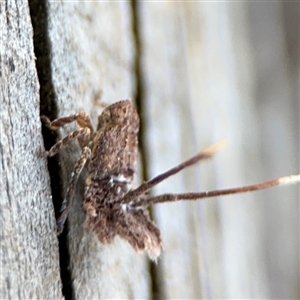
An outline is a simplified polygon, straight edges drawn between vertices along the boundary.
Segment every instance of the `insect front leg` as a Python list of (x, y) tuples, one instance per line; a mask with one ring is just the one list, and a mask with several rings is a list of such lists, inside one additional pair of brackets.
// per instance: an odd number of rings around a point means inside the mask
[(76, 121), (79, 126), (82, 127), (88, 127), (93, 133), (93, 128), (90, 117), (87, 113), (81, 112), (78, 113), (67, 117), (65, 117), (56, 119), (52, 121), (49, 120), (49, 118), (43, 115), (41, 116), (41, 120), (44, 124), (46, 126), (50, 129), (52, 130), (56, 130), (65, 125), (72, 122)]
[(78, 130), (74, 131), (51, 147), (50, 150), (49, 150), (45, 152), (45, 156), (47, 156), (51, 157), (55, 155), (61, 150), (73, 142), (74, 142), (77, 138), (79, 142), (81, 147), (83, 147), (87, 145), (90, 139), (91, 132), (89, 128), (85, 127)]
[[(51, 155), (48, 153), (46, 153), (46, 156), (53, 156), (63, 148), (73, 141), (77, 138), (79, 143), (82, 148), (87, 145), (90, 140), (90, 136), (92, 135), (94, 131), (90, 117), (87, 113), (82, 112), (66, 117), (60, 118), (50, 121), (48, 117), (44, 116), (45, 115), (41, 116), (41, 120), (45, 126), (52, 130), (57, 130), (67, 124), (76, 121), (77, 123), (82, 129), (78, 130), (73, 133), (68, 137), (64, 139), (64, 143), (61, 143), (61, 148), (56, 148), (57, 152), (51, 152)], [(87, 130), (82, 130), (86, 128)]]
[(83, 148), (82, 153), (79, 159), (75, 165), (74, 169), (71, 175), (71, 178), (69, 186), (64, 200), (62, 204), (61, 211), (60, 209), (61, 214), (57, 221), (57, 233), (59, 234), (63, 231), (63, 227), (67, 217), (70, 209), (72, 205), (75, 193), (76, 187), (77, 182), (80, 174), (85, 164), (90, 157), (91, 156), (91, 152), (90, 148), (86, 146), (86, 147)]

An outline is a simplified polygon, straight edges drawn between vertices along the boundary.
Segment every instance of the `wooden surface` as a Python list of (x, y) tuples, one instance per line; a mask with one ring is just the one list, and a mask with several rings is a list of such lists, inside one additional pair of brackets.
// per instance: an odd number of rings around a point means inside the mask
[[(91, 115), (95, 128), (97, 124), (97, 118), (102, 109), (99, 105), (100, 100), (106, 103), (111, 103), (121, 99), (125, 99), (133, 95), (134, 79), (132, 69), (134, 53), (132, 46), (130, 7), (125, 3), (117, 3), (110, 5), (103, 3), (64, 3), (50, 2), (47, 6), (49, 20), (48, 25), (51, 54), (52, 85), (58, 110), (57, 117), (73, 114), (79, 111), (85, 111)], [(147, 261), (144, 256), (137, 255), (129, 245), (117, 239), (115, 245), (105, 246), (100, 244), (96, 236), (83, 227), (84, 215), (82, 210), (83, 178), (82, 179), (74, 205), (69, 216), (68, 249), (70, 257), (70, 274), (72, 281), (72, 296), (76, 299), (83, 299), (144, 298), (148, 297), (148, 286)], [(60, 163), (64, 187), (66, 191), (70, 174), (74, 165), (80, 154), (80, 150), (77, 143), (64, 151), (60, 157)], [(60, 136), (64, 136), (77, 127), (73, 125), (60, 130)], [(99, 14), (104, 17), (99, 19)]]
[[(143, 68), (147, 117), (148, 161), (151, 176), (160, 172), (192, 155), (202, 148), (226, 138), (228, 146), (214, 160), (192, 170), (186, 171), (158, 187), (154, 193), (191, 191), (230, 187), (252, 183), (299, 171), (299, 95), (295, 69), (288, 69), (289, 56), (284, 56), (284, 34), (280, 29), (284, 21), (280, 4), (210, 3), (186, 3), (182, 4), (166, 2), (141, 5), (141, 27), (144, 53)], [(165, 251), (158, 265), (163, 282), (162, 291), (166, 298), (298, 298), (298, 281), (297, 269), (290, 264), (296, 263), (299, 238), (298, 213), (299, 187), (289, 188), (211, 200), (197, 203), (182, 203), (158, 206), (155, 210), (155, 215), (163, 234)], [(297, 32), (290, 32), (291, 36), (296, 36)], [(293, 48), (298, 54), (300, 48)], [(289, 265), (284, 267), (283, 260)], [(277, 19), (282, 21), (277, 25)]]
[[(90, 113), (95, 126), (100, 112), (99, 100), (108, 103), (127, 98), (135, 98), (142, 117), (141, 147), (142, 165), (138, 173), (148, 177), (156, 175), (179, 163), (211, 144), (224, 139), (228, 141), (227, 147), (212, 160), (178, 174), (153, 190), (152, 194), (206, 190), (244, 185), (299, 172), (299, 31), (299, 5), (295, 3), (213, 3), (143, 2), (133, 5), (123, 2), (52, 2), (32, 0), (29, 4), (9, 1), (7, 5), (1, 2), (1, 90), (1, 172), (1, 268), (1, 299), (31, 298), (68, 299), (157, 299), (276, 298), (299, 299), (298, 255), (299, 251), (299, 187), (290, 187), (257, 193), (190, 203), (163, 204), (154, 208), (153, 215), (162, 232), (164, 251), (156, 265), (150, 264), (146, 255), (135, 253), (127, 243), (119, 239), (111, 246), (102, 246), (91, 232), (83, 227), (84, 215), (81, 207), (84, 177), (81, 178), (74, 206), (69, 217), (69, 225), (59, 244), (55, 234), (55, 219), (51, 196), (50, 177), (54, 204), (58, 207), (60, 183), (65, 191), (74, 163), (80, 154), (77, 143), (62, 152), (56, 165), (37, 156), (37, 150), (44, 147), (38, 109), (54, 118), (82, 111)], [(59, 270), (59, 248), (66, 247), (61, 282)], [(64, 136), (76, 127), (72, 125), (59, 131), (59, 137)], [(49, 134), (44, 136), (46, 148), (53, 140)], [(34, 50), (31, 22), (34, 30)]]
[(46, 161), (36, 154), (43, 149), (43, 141), (39, 116), (39, 86), (35, 64), (35, 59), (33, 45), (33, 32), (30, 19), (28, 3), (20, 1), (12, 1), (5, 3), (1, 1), (1, 95), (0, 126), (0, 149), (1, 153), (0, 166), (1, 173), (0, 190), (1, 208), (0, 212), (1, 228), (1, 267), (0, 278), (1, 282), (0, 299), (62, 299), (58, 254), (58, 243), (55, 232), (55, 220)]

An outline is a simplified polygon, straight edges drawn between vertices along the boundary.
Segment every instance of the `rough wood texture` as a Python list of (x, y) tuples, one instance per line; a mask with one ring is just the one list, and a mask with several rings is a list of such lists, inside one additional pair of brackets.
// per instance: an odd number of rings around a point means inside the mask
[[(142, 2), (138, 5), (121, 2), (58, 2), (30, 0), (30, 6), (35, 35), (35, 52), (41, 92), (40, 104), (42, 112), (48, 112), (50, 117), (66, 116), (81, 110), (91, 114), (95, 126), (100, 111), (99, 100), (109, 103), (137, 95), (142, 123), (141, 143), (145, 171), (150, 178), (186, 159), (212, 143), (227, 139), (229, 145), (212, 161), (186, 171), (160, 185), (153, 193), (196, 191), (244, 185), (299, 172), (299, 31), (299, 5), (295, 3), (266, 3)], [(149, 267), (146, 256), (136, 254), (126, 242), (119, 239), (112, 246), (101, 245), (93, 234), (82, 226), (84, 219), (82, 207), (83, 175), (69, 219), (68, 236), (64, 239), (70, 256), (63, 267), (70, 280), (63, 279), (66, 299), (148, 298), (163, 299), (240, 298), (299, 299), (298, 255), (299, 245), (298, 203), (299, 187), (290, 187), (193, 203), (163, 204), (154, 209), (154, 216), (162, 232), (164, 251), (157, 264)], [(46, 160), (37, 157), (37, 150), (43, 147), (39, 117), (38, 86), (35, 68), (29, 12), (26, 2), (1, 2), (1, 142), (1, 220), (3, 224), (1, 235), (1, 299), (47, 298), (58, 299), (62, 297), (59, 271), (58, 244), (55, 236), (54, 217)], [(74, 164), (79, 156), (79, 146), (75, 144), (61, 153), (58, 165), (49, 160), (50, 175), (61, 180), (65, 191)], [(52, 183), (53, 202), (59, 207), (59, 187)], [(64, 136), (76, 127), (72, 125), (59, 131), (59, 136)], [(50, 143), (51, 135), (46, 135), (45, 145)], [(136, 28), (132, 32), (132, 20)]]
[(1, 246), (0, 299), (62, 299), (58, 254), (58, 243), (55, 232), (55, 220), (46, 162), (36, 154), (43, 148), (43, 142), (39, 117), (39, 87), (35, 65), (33, 46), (33, 35), (28, 6), (25, 1), (10, 1), (0, 3), (1, 19), (1, 76), (0, 149), (1, 153), (0, 166), (1, 173), (0, 188), (1, 209), (0, 211), (1, 229), (0, 248)]

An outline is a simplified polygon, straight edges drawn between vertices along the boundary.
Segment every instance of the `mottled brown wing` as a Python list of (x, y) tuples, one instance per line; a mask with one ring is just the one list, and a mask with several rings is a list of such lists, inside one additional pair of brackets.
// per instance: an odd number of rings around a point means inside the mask
[(131, 208), (126, 205), (123, 205), (119, 200), (127, 193), (127, 187), (126, 183), (114, 182), (109, 183), (109, 178), (106, 179), (86, 187), (84, 204), (83, 205), (86, 212), (86, 218), (85, 225), (93, 230), (101, 243), (112, 243), (115, 236), (118, 235), (129, 242), (136, 251), (146, 251), (151, 259), (155, 259), (159, 256), (162, 249), (160, 233), (159, 229), (154, 224), (151, 220), (147, 211), (139, 208)]
[(128, 241), (131, 245), (137, 252), (146, 251), (152, 260), (156, 260), (160, 254), (162, 250), (162, 243), (160, 231), (153, 222), (150, 218), (147, 210), (140, 209), (136, 210), (133, 209), (129, 211), (120, 211), (120, 218), (118, 218), (117, 230), (117, 234), (124, 239)]

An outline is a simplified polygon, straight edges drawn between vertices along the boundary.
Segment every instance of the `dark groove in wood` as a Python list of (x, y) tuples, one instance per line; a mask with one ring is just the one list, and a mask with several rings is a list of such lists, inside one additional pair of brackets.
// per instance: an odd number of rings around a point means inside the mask
[[(40, 87), (40, 114), (48, 116), (52, 120), (57, 118), (57, 110), (55, 90), (52, 80), (51, 59), (51, 43), (48, 34), (48, 9), (46, 0), (29, 0), (29, 5), (34, 35), (34, 50), (36, 58), (36, 65)], [(66, 300), (74, 300), (75, 298), (71, 275), (69, 268), (70, 258), (67, 236), (68, 234), (68, 225), (66, 225), (64, 231), (59, 237), (60, 272), (62, 284), (62, 294)], [(52, 199), (55, 210), (55, 216), (58, 217), (61, 204), (63, 200), (63, 194), (61, 172), (58, 156), (48, 158), (48, 169), (50, 176), (52, 195)], [(49, 130), (43, 125), (42, 132), (44, 140), (45, 149), (50, 149), (50, 147), (54, 145), (58, 137), (57, 133)]]
[[(142, 179), (146, 181), (150, 179), (149, 173), (148, 160), (147, 158), (149, 157), (148, 152), (146, 136), (147, 126), (145, 119), (146, 114), (147, 114), (145, 102), (146, 102), (143, 71), (142, 59), (143, 55), (143, 49), (142, 34), (140, 30), (141, 26), (139, 11), (139, 1), (131, 0), (132, 22), (132, 26), (135, 50), (135, 55), (134, 68), (136, 84), (136, 91), (134, 98), (140, 118), (139, 144), (141, 161), (142, 167), (141, 166), (142, 175)], [(165, 299), (164, 294), (162, 280), (161, 271), (157, 264), (149, 260), (148, 266), (148, 270), (150, 275), (150, 299), (155, 300)], [(155, 219), (154, 212), (151, 207), (150, 214), (152, 219)]]

